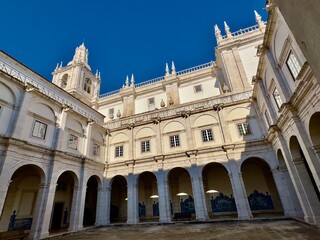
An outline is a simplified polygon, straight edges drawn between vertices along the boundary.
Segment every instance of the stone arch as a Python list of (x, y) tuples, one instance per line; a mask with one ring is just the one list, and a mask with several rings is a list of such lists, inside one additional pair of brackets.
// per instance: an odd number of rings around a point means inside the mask
[(68, 84), (69, 75), (66, 73), (62, 76), (61, 81), (61, 86), (62, 88), (66, 88)]
[(112, 178), (110, 182), (111, 190), (110, 212), (110, 221), (111, 223), (122, 222), (126, 222), (127, 220), (127, 202), (128, 198), (127, 193), (127, 181), (125, 177), (120, 175), (117, 175)]
[(16, 105), (16, 96), (14, 92), (10, 87), (5, 84), (1, 82), (0, 83), (1, 94), (0, 99), (0, 123), (1, 121), (0, 130), (0, 134), (4, 134), (2, 135), (8, 134), (8, 130), (12, 121), (12, 120), (14, 109)]
[(155, 132), (154, 129), (153, 129), (149, 127), (144, 127), (140, 129), (139, 129), (136, 134), (135, 137), (135, 139), (139, 139), (147, 137), (155, 136)]
[(6, 84), (2, 82), (0, 82), (0, 87), (1, 91), (0, 102), (1, 100), (1, 99), (7, 103), (8, 103), (13, 106), (15, 106), (17, 97), (13, 90)]
[(31, 103), (30, 104), (29, 111), (34, 113), (54, 123), (56, 122), (56, 115), (54, 110), (48, 105), (44, 103), (40, 102), (33, 102)]
[[(45, 185), (46, 178), (45, 173), (42, 168), (36, 165), (32, 164), (26, 164), (16, 169), (12, 174), (10, 180), (10, 185), (8, 189), (2, 212), (1, 216), (0, 225), (0, 231), (7, 231), (8, 227), (12, 230), (22, 228), (26, 230), (30, 230), (33, 224), (37, 225), (38, 218), (37, 209), (38, 204), (42, 197), (42, 192), (40, 188), (41, 185)], [(10, 217), (12, 214), (16, 215), (15, 221), (10, 221)]]
[(237, 218), (237, 212), (235, 200), (232, 187), (227, 168), (223, 164), (215, 162), (212, 162), (205, 165), (202, 170), (202, 177), (206, 203), (209, 217), (212, 218), (216, 218), (222, 216), (233, 217)]
[(294, 135), (292, 135), (289, 140), (289, 146), (292, 159), (293, 163), (296, 167), (297, 172), (305, 190), (305, 191), (308, 196), (310, 202), (315, 201), (316, 198), (318, 200), (317, 203), (318, 204), (320, 200), (320, 192), (318, 188), (308, 163), (306, 159), (297, 137)]
[(77, 186), (79, 186), (79, 180), (77, 174), (70, 170), (62, 171), (58, 176), (56, 183), (57, 184), (54, 198), (53, 202), (53, 206), (50, 224), (50, 232), (59, 229), (63, 229), (68, 228), (71, 220), (72, 220), (70, 216), (75, 214), (77, 210), (76, 201), (73, 200), (78, 196), (74, 196), (77, 194)]
[(139, 216), (139, 220), (140, 222), (151, 221), (158, 221), (159, 217), (159, 199), (157, 182), (157, 178), (155, 174), (149, 171), (145, 171), (145, 172), (140, 173), (137, 179), (138, 190), (138, 194)]
[(320, 112), (315, 112), (311, 117), (309, 121), (309, 133), (312, 143), (313, 147), (316, 148), (320, 148), (320, 127), (319, 123), (320, 119)]
[(254, 217), (258, 217), (266, 215), (279, 215), (279, 214), (283, 215), (283, 209), (282, 205), (275, 182), (272, 174), (270, 166), (267, 161), (261, 158), (255, 157), (249, 157), (242, 162), (241, 167), (242, 176), (246, 191), (251, 211)]
[(71, 129), (76, 132), (82, 135), (83, 135), (84, 131), (84, 129), (83, 124), (79, 121), (71, 117), (70, 117), (67, 122), (66, 125), (69, 129)]
[(198, 127), (207, 125), (212, 124), (217, 124), (218, 122), (218, 120), (213, 115), (209, 114), (204, 114), (202, 115), (201, 115), (194, 119), (193, 123), (193, 127)]
[(111, 144), (116, 144), (122, 142), (127, 142), (129, 139), (127, 135), (128, 134), (126, 134), (122, 132), (121, 132), (119, 133), (118, 133), (112, 136), (110, 143)]
[(169, 189), (169, 196), (171, 208), (171, 215), (175, 216), (180, 213), (187, 213), (192, 215), (192, 218), (194, 218), (195, 212), (194, 199), (192, 186), (191, 181), (191, 175), (187, 169), (180, 167), (175, 167), (169, 171), (167, 176)]
[(235, 119), (246, 118), (249, 116), (250, 116), (250, 110), (248, 108), (244, 107), (237, 107), (232, 109), (228, 112), (227, 117), (227, 121), (231, 121)]
[(168, 122), (164, 127), (163, 126), (162, 133), (166, 134), (165, 133), (180, 131), (181, 131), (185, 129), (184, 125), (181, 122), (177, 121), (172, 121)]
[(90, 226), (95, 225), (97, 213), (97, 207), (98, 193), (98, 189), (101, 184), (101, 179), (96, 175), (92, 175), (87, 181), (86, 187), (87, 185), (86, 191), (85, 204), (84, 209), (83, 226)]
[(281, 56), (282, 48), (285, 42), (285, 40), (288, 36), (288, 34), (286, 28), (284, 24), (280, 23), (275, 32), (273, 40), (273, 54), (276, 60), (277, 58), (278, 62), (280, 57)]

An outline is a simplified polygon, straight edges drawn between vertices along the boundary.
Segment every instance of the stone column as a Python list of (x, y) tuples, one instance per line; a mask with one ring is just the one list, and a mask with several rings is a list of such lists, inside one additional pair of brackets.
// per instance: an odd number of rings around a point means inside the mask
[[(308, 187), (309, 183), (310, 182), (306, 182), (306, 176), (300, 176), (299, 169), (306, 171), (302, 161), (297, 160), (293, 161), (291, 159), (291, 155), (288, 148), (285, 140), (281, 134), (277, 133), (279, 141), (281, 145), (285, 162), (288, 168), (289, 173), (295, 190), (303, 212), (305, 221), (311, 223), (320, 222), (319, 217), (314, 216), (314, 212), (319, 212), (319, 207), (315, 207), (320, 203), (316, 201), (316, 205), (311, 205), (308, 198), (315, 198), (308, 195), (315, 195), (314, 190), (308, 191), (305, 190), (305, 187)], [(320, 216), (320, 214), (318, 213), (315, 215)]]
[(84, 208), (85, 204), (86, 190), (86, 184), (84, 184), (77, 187), (76, 185), (74, 188), (72, 202), (72, 207), (70, 215), (70, 222), (68, 230), (71, 231), (77, 231), (82, 229), (83, 227)]
[(9, 217), (11, 213), (5, 214), (5, 211), (4, 206), (5, 202), (8, 192), (11, 181), (9, 176), (7, 177), (8, 176), (3, 177), (3, 175), (0, 175), (0, 183), (1, 181), (0, 188), (0, 210), (1, 216), (0, 214), (1, 223), (6, 217), (3, 215), (8, 215), (8, 225), (7, 223), (4, 229), (1, 229), (0, 227), (0, 231), (7, 231), (10, 218), (11, 217)]
[(136, 180), (136, 178), (131, 172), (128, 177), (128, 185), (127, 189), (128, 195), (127, 193), (128, 198), (127, 203), (127, 223), (130, 224), (134, 224), (138, 223), (139, 219), (138, 212), (138, 186)]
[(159, 222), (162, 223), (167, 223), (171, 222), (171, 213), (169, 197), (168, 192), (168, 183), (165, 177), (166, 176), (165, 171), (164, 171), (161, 169), (159, 169), (157, 173), (157, 184), (158, 188), (159, 204)]
[(292, 126), (297, 137), (299, 142), (299, 144), (302, 150), (309, 167), (318, 189), (320, 192), (320, 163), (319, 159), (316, 154), (312, 151), (312, 143), (311, 143), (306, 130), (300, 119), (296, 114), (294, 111), (293, 115), (292, 120), (293, 118), (294, 123)]
[(41, 225), (43, 220), (43, 216), (45, 204), (44, 204), (47, 198), (48, 192), (50, 186), (49, 185), (41, 184), (40, 183), (36, 205), (34, 208), (35, 209), (33, 214), (32, 227), (30, 231), (29, 238), (32, 239), (37, 239), (39, 238), (41, 234), (42, 227)]
[(295, 212), (291, 197), (288, 191), (288, 189), (285, 183), (282, 175), (280, 171), (276, 169), (272, 169), (272, 173), (275, 184), (281, 201), (285, 216), (290, 217), (295, 217)]
[(30, 94), (27, 94), (27, 92), (31, 92), (32, 86), (25, 86), (25, 91), (21, 92), (21, 93), (17, 102), (16, 101), (16, 106), (18, 106), (18, 109), (14, 109), (10, 122), (11, 123), (8, 127), (7, 132), (7, 136), (10, 137), (14, 137), (18, 139), (21, 139), (21, 135), (24, 124), (25, 116), (27, 116), (30, 98)]
[(98, 187), (97, 209), (96, 210), (96, 220), (95, 225), (98, 226), (105, 226), (109, 224), (110, 224), (110, 216), (111, 192), (111, 188), (102, 186), (104, 187)]
[(241, 220), (246, 220), (251, 219), (253, 218), (248, 200), (241, 172), (239, 172), (238, 167), (234, 159), (229, 159), (231, 173), (229, 173), (230, 180), (232, 187), (236, 205), (238, 214), (238, 219)]
[(38, 229), (39, 233), (36, 235), (38, 235), (40, 239), (45, 238), (46, 238), (49, 236), (49, 232), (51, 216), (53, 208), (53, 204), (56, 190), (56, 186), (57, 186), (56, 182), (52, 182), (51, 180), (51, 182), (48, 186), (46, 197), (47, 198), (44, 198), (42, 202), (43, 206), (42, 221), (40, 221), (39, 225), (40, 225)]
[(86, 131), (84, 145), (84, 149), (83, 151), (85, 157), (86, 155), (87, 159), (88, 157), (89, 159), (92, 154), (91, 138), (92, 132), (92, 126), (94, 122), (92, 121), (88, 121), (86, 129)]
[(198, 168), (196, 165), (192, 165), (194, 166), (191, 166), (191, 176), (192, 188), (194, 199), (195, 208), (196, 216), (196, 220), (200, 221), (204, 221), (208, 219), (208, 213), (206, 204), (204, 191), (202, 177), (199, 176)]

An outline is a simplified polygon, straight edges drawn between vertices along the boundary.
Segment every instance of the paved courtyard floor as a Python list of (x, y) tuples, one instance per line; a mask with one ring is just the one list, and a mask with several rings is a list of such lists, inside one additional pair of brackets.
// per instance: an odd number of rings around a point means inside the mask
[(133, 240), (137, 239), (142, 240), (165, 240), (169, 239), (180, 240), (231, 240), (238, 240), (242, 239), (249, 240), (279, 240), (283, 239), (320, 240), (320, 228), (315, 226), (308, 225), (299, 221), (291, 220), (277, 220), (269, 221), (263, 221), (239, 222), (241, 221), (225, 222), (195, 223), (179, 223), (164, 225), (149, 224), (127, 225), (123, 225), (119, 226), (115, 225), (101, 228), (89, 229), (88, 230), (72, 234), (50, 238), (50, 240), (64, 239), (73, 240), (87, 240), (91, 239), (98, 240)]

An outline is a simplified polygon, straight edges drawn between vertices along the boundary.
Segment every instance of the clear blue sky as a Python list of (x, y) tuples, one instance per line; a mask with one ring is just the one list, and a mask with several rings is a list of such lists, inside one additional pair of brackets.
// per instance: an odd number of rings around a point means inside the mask
[(174, 61), (177, 71), (205, 63), (214, 60), (214, 49), (216, 45), (213, 27), (217, 23), (224, 35), (223, 23), (224, 19), (230, 27), (231, 32), (251, 26), (256, 24), (253, 10), (257, 10), (266, 22), (268, 14), (264, 9), (266, 0), (226, 0), (222, 1), (210, 0), (93, 0), (89, 1), (81, 0), (56, 0), (52, 1), (38, 0), (2, 0), (0, 19), (1, 25), (0, 48), (51, 81), (51, 74), (57, 63), (63, 61), (64, 66), (72, 59), (76, 47), (84, 41), (86, 46), (89, 50), (89, 63), (94, 73), (98, 68), (101, 72), (102, 82), (101, 93), (106, 92), (120, 88), (125, 81), (125, 77), (134, 73), (136, 82), (142, 82), (165, 74), (165, 63)]

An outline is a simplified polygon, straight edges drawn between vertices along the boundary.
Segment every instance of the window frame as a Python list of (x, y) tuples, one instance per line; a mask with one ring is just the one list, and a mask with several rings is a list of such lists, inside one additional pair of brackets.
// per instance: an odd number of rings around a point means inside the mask
[(266, 120), (266, 124), (267, 122), (268, 128), (271, 124), (271, 121), (270, 116), (267, 110), (264, 111), (264, 116)]
[(120, 146), (115, 146), (115, 158), (122, 157), (124, 156), (124, 146), (122, 145), (118, 145)]
[(237, 125), (237, 128), (240, 136), (243, 136), (250, 135), (252, 132), (250, 128), (249, 122), (242, 122), (240, 123), (235, 124)]
[(150, 144), (150, 140), (145, 140), (141, 141), (141, 153), (151, 152), (149, 151), (151, 151)]
[(298, 79), (297, 78), (302, 68), (302, 66), (300, 62), (299, 62), (297, 57), (293, 51), (294, 50), (290, 50), (285, 62), (288, 69), (294, 81)]
[(92, 80), (91, 79), (87, 77), (88, 78), (85, 78), (83, 90), (84, 88), (84, 90), (87, 94), (91, 94), (92, 82)]
[[(153, 98), (148, 98), (147, 102), (148, 104), (148, 110), (154, 110), (155, 108), (155, 97), (151, 97)], [(151, 100), (153, 101), (150, 101)]]
[(170, 147), (172, 148), (176, 147), (180, 147), (181, 146), (180, 141), (180, 139), (179, 134), (177, 134), (169, 136)]
[(93, 151), (92, 152), (93, 156), (97, 157), (101, 156), (100, 155), (101, 148), (99, 144), (94, 143), (93, 146), (93, 150), (92, 148)]
[[(79, 137), (78, 136), (71, 133), (69, 134), (68, 143), (68, 148), (75, 149), (73, 150), (78, 150), (79, 141)], [(73, 147), (73, 142), (75, 142), (75, 147)], [(72, 140), (71, 137), (75, 138)]]
[(213, 135), (212, 129), (210, 128), (206, 128), (208, 129), (202, 129), (201, 132), (202, 141), (205, 142), (209, 142), (214, 140)]
[[(279, 92), (276, 87), (275, 89), (274, 87), (273, 93), (272, 91), (272, 95), (273, 97), (277, 107), (278, 107), (279, 110), (281, 106), (282, 106), (283, 102)], [(276, 92), (278, 93), (275, 93)]]
[[(32, 135), (32, 137), (40, 139), (45, 140), (46, 135), (48, 126), (48, 124), (44, 123), (43, 122), (36, 119), (35, 118), (34, 122), (31, 135)], [(44, 133), (42, 135), (44, 136), (39, 136), (40, 130), (41, 132), (40, 128), (42, 125), (45, 126)], [(39, 123), (39, 125), (38, 129), (36, 134), (36, 127)], [(0, 109), (0, 113), (1, 115), (1, 111)]]
[[(193, 86), (194, 90), (194, 93), (198, 93), (203, 91), (202, 86), (202, 84), (197, 84), (199, 85), (195, 85)], [(199, 91), (198, 89), (197, 91), (197, 87), (200, 87)]]

